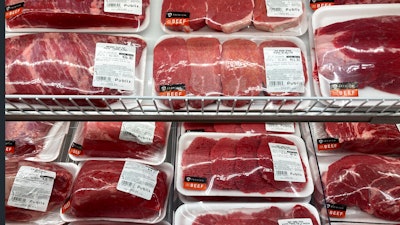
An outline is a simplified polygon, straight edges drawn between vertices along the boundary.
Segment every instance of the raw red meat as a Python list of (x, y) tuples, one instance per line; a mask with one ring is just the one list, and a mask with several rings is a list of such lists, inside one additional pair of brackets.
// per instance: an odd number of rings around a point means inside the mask
[(400, 3), (400, 0), (335, 0), (334, 3), (336, 5), (354, 4), (379, 4), (396, 3)]
[(211, 132), (215, 132), (214, 125), (215, 124), (210, 123), (206, 123), (188, 122), (184, 122), (183, 125), (186, 133), (187, 132), (194, 131)]
[[(146, 17), (145, 11), (150, 4), (150, 0), (142, 0), (142, 15), (138, 15), (121, 13), (114, 13), (104, 12), (104, 0), (95, 1), (91, 0), (73, 1), (68, 1), (60, 0), (47, 2), (32, 0), (25, 0), (22, 13), (7, 20), (7, 25), (11, 28), (56, 28), (63, 29), (86, 28), (106, 28), (110, 27), (115, 28), (137, 28), (143, 25), (143, 22)], [(9, 6), (22, 2), (19, 0), (6, 0), (4, 5)]]
[(369, 86), (384, 92), (395, 94), (400, 94), (400, 80), (399, 71), (400, 59), (399, 55), (400, 49), (400, 29), (396, 29), (400, 23), (400, 16), (379, 16), (377, 17), (363, 18), (334, 23), (325, 27), (321, 27), (316, 30), (314, 39), (317, 64), (319, 74), (331, 82), (357, 82), (359, 89)]
[(352, 151), (373, 154), (400, 154), (400, 132), (395, 124), (375, 124), (363, 122), (327, 122), (329, 123), (324, 123), (326, 132), (330, 137), (339, 139), (340, 148), (348, 151)]
[[(230, 39), (232, 40), (225, 41), (222, 46), (221, 69), (221, 78), (223, 94), (226, 96), (259, 96), (264, 75), (260, 64), (262, 59), (257, 48), (257, 44), (252, 41), (244, 39)], [(237, 101), (235, 107), (242, 107), (250, 101), (242, 101)], [(228, 100), (222, 103), (228, 106), (233, 106), (234, 101)]]
[(119, 139), (120, 131), (121, 133), (122, 122), (85, 122), (83, 125), (83, 130), (79, 137), (83, 137), (82, 146), (82, 151), (85, 156), (94, 157), (124, 158), (147, 159), (155, 157), (161, 153), (166, 144), (168, 125), (163, 122), (155, 122), (156, 127), (155, 128), (153, 142), (150, 144), (144, 144), (132, 141), (127, 141)]
[(323, 176), (323, 181), (325, 188), (326, 199), (327, 203), (347, 205), (349, 207), (358, 207), (363, 211), (378, 218), (394, 221), (400, 221), (400, 161), (398, 158), (373, 155), (348, 155), (336, 161), (329, 166), (327, 171)]
[(167, 13), (173, 13), (171, 12), (180, 13), (190, 13), (189, 24), (185, 25), (177, 26), (166, 26), (168, 29), (178, 31), (184, 31), (189, 32), (198, 30), (205, 26), (205, 21), (207, 6), (206, 1), (192, 0), (164, 0), (162, 4), (161, 19), (161, 23), (165, 26), (166, 22)]
[[(6, 94), (58, 95), (119, 95), (129, 92), (112, 89), (92, 86), (93, 78), (93, 69), (95, 56), (96, 42), (132, 45), (136, 46), (136, 66), (138, 66), (144, 49), (146, 46), (146, 42), (138, 38), (96, 34), (72, 33), (65, 33), (44, 33), (30, 34), (8, 38), (5, 40), (6, 52), (6, 76), (5, 84)], [(96, 101), (91, 101), (98, 106), (106, 106), (103, 101)], [(89, 105), (85, 100), (80, 101), (76, 100), (77, 104), (84, 105)], [(55, 104), (52, 100), (49, 104)], [(68, 100), (66, 104), (72, 104)]]
[[(68, 170), (60, 166), (53, 163), (45, 163), (22, 161), (17, 162), (15, 161), (6, 161), (5, 176), (5, 213), (6, 221), (33, 221), (38, 219), (44, 216), (49, 212), (61, 207), (65, 200), (68, 196), (72, 188), (73, 176)], [(47, 208), (46, 212), (37, 211), (19, 208), (7, 205), (7, 203), (11, 190), (14, 180), (18, 171), (21, 166), (29, 166), (45, 170), (56, 172), (56, 177), (54, 181), (53, 188)]]
[(253, 14), (254, 3), (253, 0), (243, 0), (239, 1), (233, 0), (227, 0), (223, 1), (217, 0), (207, 0), (207, 5), (208, 5), (206, 17), (206, 23), (210, 28), (227, 33), (232, 33), (240, 30), (250, 25)]
[(213, 225), (218, 224), (216, 223), (222, 220), (226, 218), (225, 217), (224, 215), (216, 214), (204, 214), (206, 215), (201, 215), (196, 218), (192, 225)]
[(236, 151), (236, 147), (239, 141), (229, 138), (221, 138), (211, 149), (209, 158), (213, 160), (211, 166), (211, 172), (214, 176), (213, 183), (213, 188), (220, 189), (236, 189), (235, 184), (235, 178), (230, 176), (234, 176), (236, 175), (231, 173), (235, 170), (235, 161), (234, 159), (237, 155)]
[[(303, 94), (304, 93), (294, 92), (267, 92), (268, 83), (266, 79), (266, 75), (265, 68), (269, 66), (265, 64), (263, 50), (264, 48), (271, 47), (291, 47), (300, 48), (296, 44), (290, 41), (278, 40), (273, 40), (271, 41), (265, 41), (259, 44), (260, 54), (262, 58), (262, 62), (263, 74), (264, 74), (263, 78), (263, 82), (265, 89), (264, 93), (265, 95), (274, 96), (298, 96)], [(306, 84), (308, 80), (308, 76), (306, 64), (306, 60), (302, 51), (301, 55), (303, 68), (304, 80), (303, 86), (304, 85)]]
[(313, 214), (305, 207), (302, 205), (295, 205), (289, 213), (288, 211), (288, 217), (291, 218), (309, 218), (311, 219), (313, 224), (315, 225), (319, 224), (317, 220)]
[[(195, 37), (187, 39), (187, 47), (190, 64), (191, 73), (186, 76), (189, 76), (187, 90), (191, 95), (200, 96), (220, 96), (222, 93), (220, 74), (220, 67), (219, 63), (221, 55), (221, 46), (218, 39), (209, 37)], [(193, 100), (188, 103), (194, 108), (202, 108), (202, 105), (206, 106), (215, 102), (214, 100), (209, 100), (201, 101)]]
[(81, 168), (74, 183), (70, 200), (70, 207), (67, 212), (73, 217), (80, 218), (100, 217), (109, 218), (141, 219), (150, 221), (158, 218), (165, 207), (168, 191), (167, 176), (166, 172), (160, 170), (157, 177), (157, 183), (154, 189), (151, 199), (147, 200), (131, 194), (117, 190), (117, 184), (125, 162), (123, 161), (86, 161)]
[[(188, 51), (185, 39), (177, 37), (173, 38), (168, 38), (158, 43), (157, 44), (154, 49), (153, 72), (153, 76), (155, 84), (155, 89), (157, 93), (161, 94), (162, 90), (160, 88), (166, 85), (184, 85), (184, 88), (187, 89), (189, 82), (189, 80), (191, 69), (189, 65), (189, 58)], [(185, 100), (172, 100), (172, 108), (177, 109), (181, 108), (185, 106)], [(168, 101), (163, 102), (166, 106), (170, 106)]]
[[(296, 17), (272, 17), (268, 16), (266, 8), (266, 1), (264, 0), (254, 0), (255, 8), (254, 6), (253, 24), (256, 29), (271, 32), (281, 32), (287, 30), (287, 29), (299, 26), (302, 20), (302, 16)], [(303, 6), (303, 14), (304, 12), (304, 4)]]
[(38, 154), (43, 150), (45, 143), (46, 137), (54, 124), (52, 122), (30, 121), (25, 122), (21, 121), (7, 121), (5, 124), (5, 140), (10, 141), (15, 141), (14, 152), (6, 152), (5, 154), (9, 160), (11, 158), (29, 157), (34, 156)]
[(215, 132), (230, 133), (243, 133), (243, 131), (239, 123), (215, 123), (214, 126)]
[(266, 127), (265, 123), (244, 123), (240, 124), (241, 128), (242, 128), (243, 132), (248, 133), (246, 132), (253, 133), (266, 133)]

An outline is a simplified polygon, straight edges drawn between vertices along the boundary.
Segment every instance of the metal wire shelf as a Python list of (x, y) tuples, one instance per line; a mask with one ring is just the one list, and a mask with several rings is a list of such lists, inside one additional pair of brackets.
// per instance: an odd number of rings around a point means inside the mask
[[(118, 120), (157, 121), (246, 121), (250, 122), (263, 121), (295, 121), (299, 122), (316, 121), (362, 121), (400, 123), (400, 98), (394, 99), (370, 99), (352, 98), (296, 97), (249, 97), (181, 97), (149, 96), (74, 96), (52, 95), (6, 95), (5, 102), (5, 120), (67, 120), (71, 121), (90, 120), (103, 120), (114, 121)], [(172, 108), (174, 101), (180, 101), (184, 103), (184, 107), (177, 109)], [(201, 108), (191, 108), (190, 101), (196, 101), (201, 103)], [(246, 105), (242, 107), (235, 107), (240, 101), (246, 101)], [(211, 100), (216, 102), (206, 107), (204, 103)], [(232, 106), (225, 106), (225, 101), (230, 101)], [(98, 107), (99, 103), (105, 107)]]

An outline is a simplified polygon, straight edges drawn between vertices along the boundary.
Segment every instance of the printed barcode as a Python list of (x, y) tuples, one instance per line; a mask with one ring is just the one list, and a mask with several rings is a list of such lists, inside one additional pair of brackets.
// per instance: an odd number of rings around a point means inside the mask
[(271, 8), (272, 11), (282, 11), (282, 9), (280, 8)]
[(108, 7), (119, 7), (122, 5), (119, 3), (110, 3), (109, 2)]
[(281, 175), (287, 175), (288, 174), (287, 171), (276, 171), (276, 174)]
[(103, 81), (111, 81), (111, 77), (101, 76), (96, 76), (96, 80)]
[(12, 199), (14, 200), (12, 201), (22, 202), (26, 202), (26, 199), (19, 197), (14, 196)]
[(130, 187), (134, 186), (134, 183), (128, 181), (122, 180), (122, 184), (125, 186), (129, 186)]
[(282, 81), (269, 81), (268, 84), (270, 86), (283, 86), (284, 84), (284, 82)]

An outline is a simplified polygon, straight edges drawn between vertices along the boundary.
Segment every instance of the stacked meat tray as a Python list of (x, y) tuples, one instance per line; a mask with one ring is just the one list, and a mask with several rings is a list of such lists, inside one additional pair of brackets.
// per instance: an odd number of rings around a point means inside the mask
[[(250, 106), (264, 110), (307, 109), (310, 101), (264, 100), (269, 97), (368, 97), (400, 98), (400, 0), (239, 0), (100, 0), (66, 1), (6, 0), (6, 30), (5, 91), (8, 96), (56, 96), (51, 98), (31, 98), (23, 103), (45, 108), (116, 110), (128, 110), (151, 105), (134, 97), (166, 96), (172, 99), (153, 102), (159, 110), (213, 111), (218, 110), (245, 110)], [(5, 134), (5, 206), (6, 224), (97, 225), (153, 224), (160, 225), (198, 225), (247, 224), (310, 225), (400, 224), (400, 126), (393, 124), (375, 124), (364, 122), (241, 122), (229, 123), (149, 121), (92, 121), (89, 114), (88, 121), (69, 122), (60, 117), (60, 121), (6, 121)], [(356, 101), (343, 105), (341, 101), (321, 103), (331, 107), (358, 106)], [(212, 97), (231, 97), (240, 99), (218, 101)], [(390, 106), (391, 102), (383, 102), (380, 106)], [(255, 101), (240, 98), (255, 97)]]

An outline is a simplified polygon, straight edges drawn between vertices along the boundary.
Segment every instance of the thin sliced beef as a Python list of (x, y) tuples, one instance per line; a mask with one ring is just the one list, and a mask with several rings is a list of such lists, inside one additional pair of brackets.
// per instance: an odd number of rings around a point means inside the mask
[[(73, 178), (73, 174), (65, 168), (53, 163), (45, 163), (22, 161), (17, 162), (15, 161), (6, 161), (5, 168), (5, 215), (6, 221), (15, 221), (24, 222), (37, 220), (46, 215), (50, 212), (54, 210), (58, 210), (62, 205), (68, 196), (72, 188)], [(46, 211), (44, 212), (19, 208), (6, 205), (12, 188), (13, 183), (18, 172), (21, 166), (28, 166), (38, 168), (44, 170), (51, 171), (56, 173), (56, 178), (55, 178), (52, 191)]]
[(67, 212), (73, 217), (78, 218), (89, 218), (97, 217), (127, 219), (139, 219), (151, 221), (155, 219), (159, 219), (161, 212), (165, 207), (168, 190), (167, 175), (165, 171), (160, 170), (157, 176), (157, 182), (150, 201), (132, 194), (117, 190), (117, 186), (125, 161), (86, 161), (82, 166), (76, 178), (74, 183), (70, 200), (70, 207)]
[[(259, 30), (270, 32), (281, 32), (287, 30), (287, 29), (299, 26), (302, 20), (302, 15), (298, 17), (274, 17), (268, 16), (267, 10), (266, 7), (266, 1), (264, 0), (254, 0), (255, 5), (254, 10), (253, 21), (252, 21), (255, 28)], [(303, 13), (305, 13), (304, 10), (304, 4), (303, 7)]]
[(212, 29), (226, 33), (232, 33), (240, 30), (250, 25), (253, 14), (254, 3), (253, 0), (243, 0), (239, 1), (235, 0), (227, 0), (223, 1), (217, 0), (207, 0), (207, 5), (208, 5), (206, 18), (206, 24)]
[[(186, 89), (188, 87), (191, 69), (189, 65), (189, 58), (188, 51), (185, 39), (178, 37), (174, 38), (167, 38), (156, 44), (154, 49), (153, 72), (153, 76), (155, 88), (156, 92), (163, 95), (163, 90), (159, 88), (167, 86), (172, 87), (175, 85), (182, 86)], [(172, 108), (177, 109), (181, 108), (185, 106), (185, 100), (172, 100)], [(164, 105), (170, 107), (169, 101), (163, 101)]]
[(399, 158), (389, 157), (374, 155), (348, 155), (332, 163), (326, 172), (323, 176), (323, 181), (325, 188), (326, 200), (328, 203), (341, 204), (351, 207), (358, 207), (363, 211), (378, 218), (394, 221), (400, 221), (400, 162)]
[[(195, 37), (187, 39), (187, 46), (190, 65), (191, 73), (189, 74), (190, 78), (189, 78), (187, 90), (191, 95), (198, 96), (220, 96), (222, 93), (220, 74), (220, 67), (219, 63), (221, 56), (221, 46), (218, 39), (209, 37)], [(188, 103), (194, 108), (202, 108), (202, 106), (206, 106), (215, 102), (214, 100), (206, 100), (203, 102), (199, 100), (193, 100)]]
[(395, 124), (376, 124), (361, 122), (340, 122), (336, 123), (332, 122), (324, 123), (326, 132), (330, 137), (339, 139), (340, 148), (344, 150), (372, 154), (400, 154), (400, 132)]
[[(259, 96), (263, 79), (263, 72), (261, 64), (262, 59), (259, 53), (256, 42), (244, 39), (230, 39), (232, 40), (225, 41), (222, 46), (221, 73), (221, 78), (223, 94), (226, 96)], [(248, 103), (249, 101), (236, 101), (236, 107), (241, 107)], [(229, 106), (233, 106), (234, 101), (228, 100), (223, 102), (223, 104)]]
[(216, 123), (212, 126), (214, 126), (215, 132), (226, 133), (243, 133), (243, 131), (239, 123)]
[(235, 182), (235, 178), (236, 174), (234, 174), (236, 161), (235, 159), (237, 155), (236, 150), (238, 141), (230, 138), (221, 138), (211, 149), (210, 156), (210, 160), (212, 158), (211, 171), (214, 176), (213, 181), (213, 188), (217, 189), (236, 190)]
[(400, 30), (397, 28), (400, 23), (400, 16), (380, 16), (376, 17), (362, 18), (335, 23), (316, 29), (314, 38), (317, 66), (319, 75), (331, 82), (335, 83), (340, 82), (357, 82), (359, 90), (368, 86), (384, 92), (395, 94), (400, 94), (400, 75), (399, 71), (400, 59)]
[[(189, 23), (187, 24), (167, 26), (166, 27), (171, 30), (178, 31), (183, 31), (187, 32), (199, 30), (206, 25), (205, 22), (207, 6), (206, 1), (192, 0), (164, 0), (162, 4), (161, 19), (161, 23), (166, 26), (167, 16), (168, 13), (177, 13), (181, 14), (185, 13), (189, 13)], [(175, 17), (176, 19), (180, 19), (179, 17)]]
[[(146, 42), (141, 39), (134, 37), (128, 37), (99, 34), (67, 33), (38, 33), (12, 37), (5, 39), (6, 53), (5, 90), (7, 94), (53, 95), (110, 95), (133, 94), (127, 91), (120, 91), (116, 89), (97, 87), (93, 87), (93, 70), (95, 55), (96, 43), (110, 43), (136, 46), (136, 59), (135, 66), (139, 65)], [(104, 102), (99, 100), (91, 100), (97, 106), (106, 106)], [(85, 100), (75, 100), (78, 105), (89, 105)], [(48, 104), (57, 104), (49, 100)], [(64, 104), (72, 104), (67, 101)]]
[[(57, 0), (49, 2), (47, 1), (25, 0), (22, 13), (7, 20), (7, 25), (11, 28), (51, 28), (64, 29), (87, 28), (96, 28), (100, 29), (115, 28), (138, 28), (143, 25), (143, 23), (147, 15), (145, 13), (150, 4), (150, 0), (142, 0), (142, 14), (140, 15), (121, 13), (116, 13), (104, 12), (104, 0), (95, 1), (91, 0), (73, 1)], [(19, 0), (5, 0), (5, 6), (13, 5), (22, 2)]]

